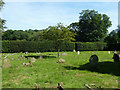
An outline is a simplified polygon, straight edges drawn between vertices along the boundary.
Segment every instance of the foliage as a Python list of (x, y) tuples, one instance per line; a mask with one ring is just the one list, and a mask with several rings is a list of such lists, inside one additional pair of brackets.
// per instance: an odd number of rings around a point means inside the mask
[[(2, 32), (4, 28), (6, 28), (4, 25), (6, 21), (7, 20), (2, 20), (0, 17), (0, 33), (2, 33), (1, 30)], [(1, 0), (0, 1), (0, 12), (2, 8), (5, 3)]]
[(79, 41), (85, 42), (89, 42), (102, 41), (106, 35), (108, 31), (107, 29), (111, 26), (111, 20), (110, 22), (109, 17), (105, 14), (99, 14), (97, 11), (93, 10), (84, 10), (80, 13), (79, 22), (79, 27), (80, 25), (79, 30)]
[(114, 29), (113, 31), (111, 31), (109, 35), (106, 37), (104, 41), (110, 44), (115, 44), (120, 43), (120, 38), (119, 38), (117, 33)]
[(3, 40), (28, 40), (29, 34), (28, 33), (23, 31), (24, 30), (13, 30), (15, 31), (11, 30), (7, 30), (6, 33), (5, 31), (2, 37)]
[(58, 23), (57, 26), (49, 26), (43, 33), (43, 38), (48, 41), (54, 41), (56, 46), (58, 50), (58, 58), (59, 56), (60, 45), (64, 42), (67, 41), (68, 42), (76, 40), (74, 38), (76, 34), (75, 33), (70, 31), (67, 27), (63, 26), (63, 24), (62, 23)]
[(50, 39), (50, 41), (54, 41), (59, 44), (60, 43), (64, 41), (74, 41), (75, 39), (74, 38), (76, 34), (70, 31), (67, 27), (63, 26), (63, 24), (59, 23), (58, 22), (57, 26), (49, 26), (44, 33), (43, 38), (49, 41)]
[[(3, 41), (2, 44), (2, 52), (49, 52), (47, 51), (52, 52), (57, 51), (57, 48), (55, 42), (47, 41), (48, 42), (43, 41), (45, 42), (37, 41)], [(61, 52), (62, 51), (71, 51), (75, 48), (75, 44), (74, 43), (70, 43), (66, 42), (60, 45)]]
[(76, 43), (75, 47), (77, 51), (97, 51), (100, 50), (98, 51), (102, 50), (101, 51), (105, 49), (106, 47), (106, 43), (98, 42), (76, 42), (75, 45)]
[(75, 31), (75, 32), (79, 31), (79, 22), (73, 22), (75, 23), (71, 23), (68, 27), (71, 31)]
[(3, 0), (0, 0), (0, 10), (1, 10), (3, 6), (5, 3), (4, 4)]

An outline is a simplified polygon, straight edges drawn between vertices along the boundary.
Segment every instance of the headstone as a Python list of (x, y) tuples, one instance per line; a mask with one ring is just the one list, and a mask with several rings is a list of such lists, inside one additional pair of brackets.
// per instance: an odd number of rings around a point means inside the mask
[(61, 58), (56, 62), (59, 63), (64, 63), (65, 61), (65, 60)]
[(98, 63), (98, 56), (96, 55), (92, 55), (89, 59), (90, 64), (94, 65)]
[(108, 51), (108, 54), (110, 54), (110, 51)]
[(78, 56), (80, 52), (78, 50)]
[(58, 88), (60, 90), (64, 90), (63, 85), (63, 84), (64, 83), (60, 82), (59, 81), (57, 89)]
[(73, 52), (76, 52), (74, 48)]
[(119, 60), (120, 58), (120, 54), (118, 54), (119, 56)]
[(41, 55), (39, 58), (40, 60), (44, 58), (42, 57)]
[(13, 56), (12, 59), (13, 60), (14, 60)]
[(28, 52), (23, 53), (26, 54), (28, 54)]
[(31, 58), (31, 62), (36, 62), (36, 60), (33, 56), (33, 58)]
[(68, 54), (66, 53), (62, 53), (63, 56), (66, 56)]
[(5, 58), (4, 63), (2, 66), (3, 68), (7, 68), (11, 66), (9, 63), (10, 63), (10, 60), (6, 59)]
[(114, 53), (117, 54), (117, 51), (115, 49)]
[(120, 60), (119, 59), (119, 55), (115, 53), (114, 54), (112, 59), (114, 59), (114, 62), (119, 62)]

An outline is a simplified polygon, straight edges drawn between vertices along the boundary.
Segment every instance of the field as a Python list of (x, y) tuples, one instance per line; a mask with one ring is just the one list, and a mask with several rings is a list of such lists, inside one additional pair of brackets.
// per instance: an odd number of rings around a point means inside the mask
[[(37, 85), (40, 84), (40, 88), (56, 88), (58, 83), (59, 82), (63, 82), (63, 87), (66, 88), (87, 88), (86, 85), (87, 83), (90, 87), (95, 88), (116, 88), (120, 87), (119, 84), (120, 76), (120, 72), (119, 67), (120, 63), (117, 63), (113, 62), (112, 55), (113, 57), (113, 53), (112, 51), (109, 55), (108, 52), (109, 51), (81, 51), (79, 55), (78, 56), (77, 52), (60, 52), (60, 57), (57, 57), (57, 52), (53, 52), (35, 53), (26, 53), (28, 54), (20, 53), (2, 53), (2, 60), (4, 67), (5, 65), (4, 60), (7, 59), (10, 61), (10, 67), (9, 64), (7, 68), (7, 66), (2, 68), (2, 87), (5, 88), (35, 88), (37, 83)], [(99, 62), (96, 69), (90, 69), (89, 66), (89, 59), (92, 54), (96, 54), (97, 55), (99, 59)], [(32, 57), (36, 58), (36, 62), (33, 62), (33, 67), (29, 66), (23, 66), (22, 63), (28, 63), (31, 59)], [(61, 58), (65, 60), (65, 62), (63, 63), (55, 63)], [(43, 57), (43, 59), (38, 58), (41, 54)], [(62, 55), (63, 53), (67, 53), (67, 55)]]

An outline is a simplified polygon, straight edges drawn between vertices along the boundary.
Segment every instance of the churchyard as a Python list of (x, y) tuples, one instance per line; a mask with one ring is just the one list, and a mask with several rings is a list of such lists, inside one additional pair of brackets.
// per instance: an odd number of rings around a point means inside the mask
[[(60, 52), (60, 57), (57, 57), (57, 52), (52, 52), (32, 53), (2, 53), (2, 87), (5, 88), (37, 88), (35, 87), (44, 88), (57, 88), (59, 82), (62, 82), (63, 86), (63, 88), (120, 88), (120, 62), (114, 62), (113, 58), (114, 52), (112, 51), (82, 51), (78, 52)], [(91, 65), (89, 62), (90, 56), (92, 59), (91, 55), (97, 55), (98, 61), (94, 63), (97, 64), (92, 66)]]

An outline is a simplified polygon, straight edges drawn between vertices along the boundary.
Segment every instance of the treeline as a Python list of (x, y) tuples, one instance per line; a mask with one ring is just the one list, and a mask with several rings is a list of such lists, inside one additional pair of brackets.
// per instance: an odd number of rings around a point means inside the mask
[(46, 41), (50, 40), (55, 41), (59, 43), (59, 42), (67, 40), (77, 42), (104, 42), (113, 44), (120, 43), (120, 37), (119, 39), (120, 34), (120, 30), (114, 30), (108, 34), (108, 28), (111, 27), (112, 24), (109, 17), (105, 14), (101, 14), (94, 10), (83, 10), (80, 14), (78, 22), (71, 23), (70, 25), (66, 26), (60, 23), (56, 25), (58, 26), (49, 26), (49, 27), (42, 30), (33, 30), (31, 29), (23, 31), (24, 30), (11, 30), (3, 31), (2, 34), (2, 40), (16, 40), (33, 41)]
[[(45, 41), (42, 39), (41, 32), (42, 34), (43, 30), (34, 30), (30, 29), (28, 30), (24, 30), (26, 31), (20, 30), (10, 30), (4, 31), (2, 36), (2, 40), (16, 40), (31, 41)], [(105, 42), (111, 44), (109, 43), (113, 44), (120, 43), (120, 37), (119, 39), (118, 34), (116, 30), (111, 31), (108, 35), (107, 33), (106, 37), (102, 40), (99, 40)], [(78, 33), (79, 32), (75, 31), (77, 34), (75, 37), (75, 40), (76, 42), (80, 42), (80, 40), (78, 40), (82, 38), (78, 37)]]

